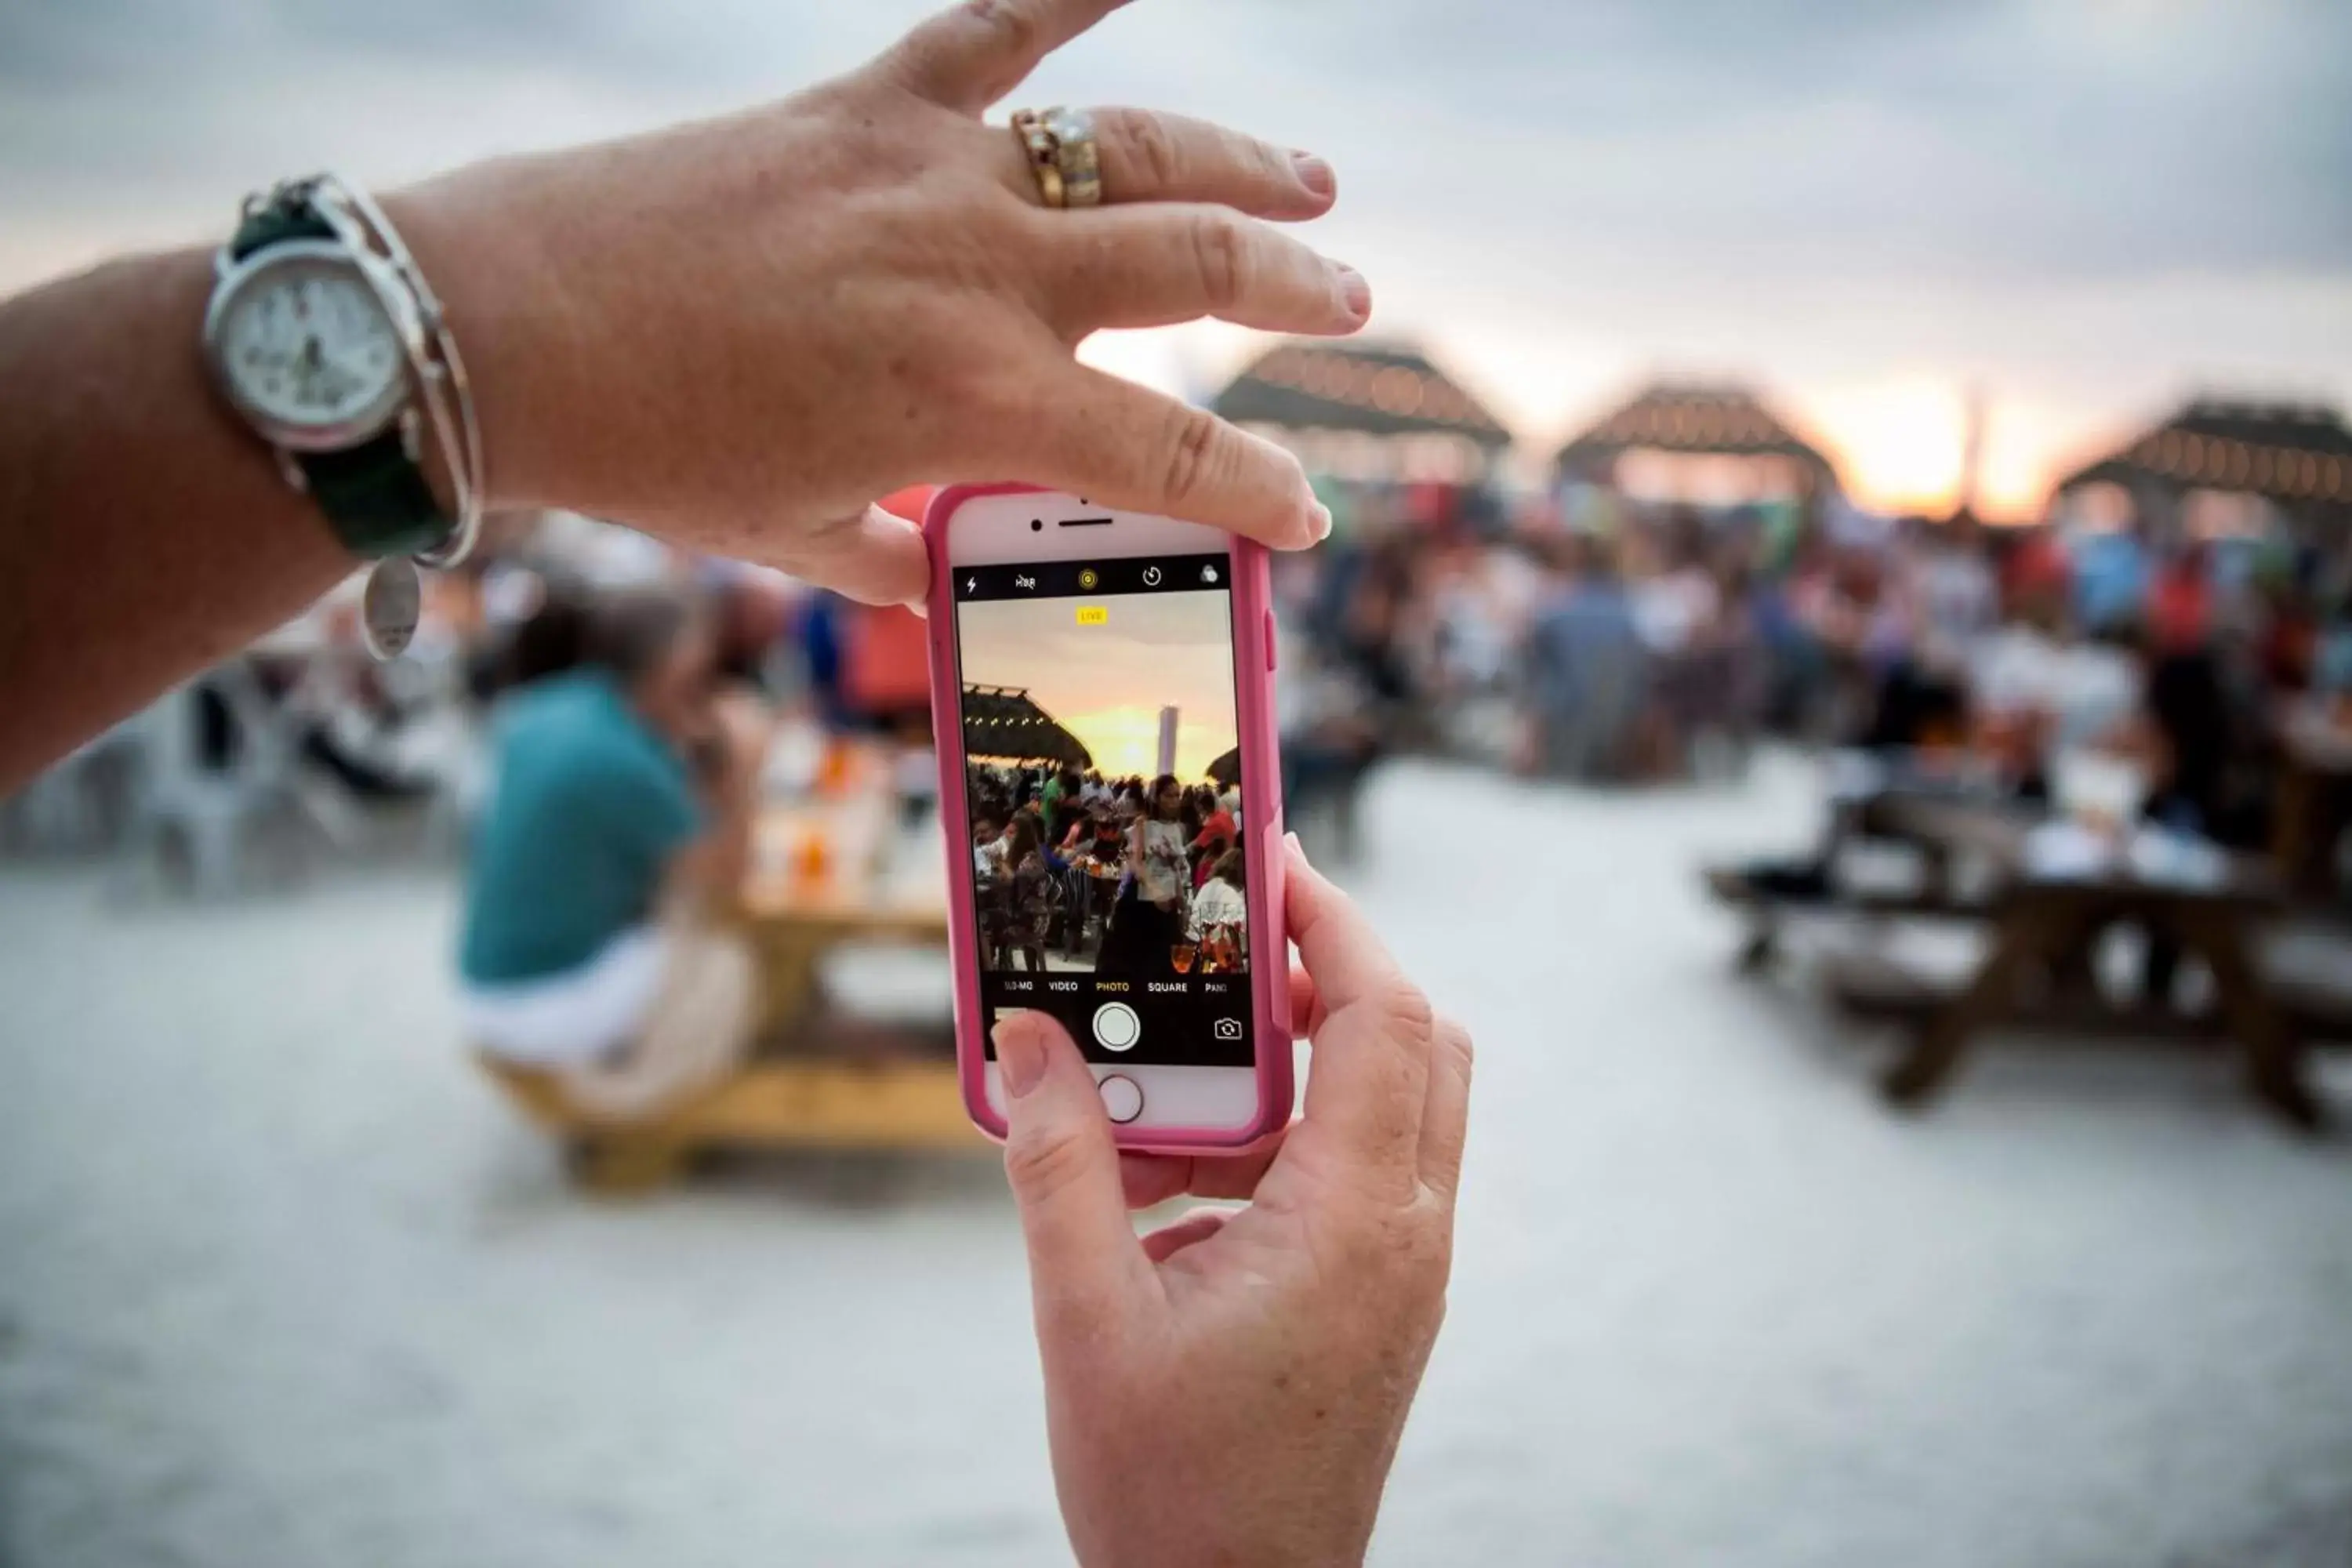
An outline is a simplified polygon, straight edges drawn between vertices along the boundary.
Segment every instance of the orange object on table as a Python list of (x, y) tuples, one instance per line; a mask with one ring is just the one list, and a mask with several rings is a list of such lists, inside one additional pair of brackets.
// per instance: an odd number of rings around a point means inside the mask
[(849, 777), (851, 758), (849, 747), (841, 736), (832, 735), (825, 739), (820, 756), (815, 776), (815, 786), (820, 793), (830, 794), (838, 793)]

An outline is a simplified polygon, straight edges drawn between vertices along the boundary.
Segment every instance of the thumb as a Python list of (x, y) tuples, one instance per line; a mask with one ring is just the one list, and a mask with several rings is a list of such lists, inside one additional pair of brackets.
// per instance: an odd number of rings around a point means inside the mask
[(1021, 1011), (1003, 1016), (993, 1034), (1006, 1102), (1008, 1127), (1005, 1155), (1007, 1176), (1021, 1215), (1040, 1322), (1076, 1315), (1099, 1321), (1118, 1312), (1123, 1296), (1147, 1271), (1143, 1255), (1128, 1216), (1117, 1151), (1093, 1075), (1059, 1022), (1038, 1011)]

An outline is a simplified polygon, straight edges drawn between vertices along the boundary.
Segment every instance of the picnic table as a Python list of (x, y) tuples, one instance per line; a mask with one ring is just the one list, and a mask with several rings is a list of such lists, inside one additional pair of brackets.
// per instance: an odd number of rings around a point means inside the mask
[(759, 953), (763, 979), (763, 1033), (785, 1033), (805, 1021), (820, 999), (818, 971), (827, 952), (846, 943), (895, 943), (945, 948), (948, 941), (947, 882), (937, 832), (907, 830), (887, 760), (874, 748), (846, 747), (825, 786), (805, 797), (771, 804), (755, 826), (753, 848), (736, 916)]
[[(2084, 854), (2074, 827), (2029, 805), (1892, 789), (1858, 805), (1858, 826), (1867, 837), (1916, 846), (1925, 867), (1917, 892), (1843, 904), (1874, 912), (1941, 916), (1989, 926), (1983, 956), (1958, 987), (1874, 953), (1847, 953), (1826, 966), (1831, 994), (1849, 1013), (1899, 1021), (1909, 1027), (1907, 1047), (1882, 1079), (1882, 1090), (1898, 1106), (1924, 1106), (1948, 1085), (1974, 1039), (1988, 1029), (2050, 1031), (2079, 1037), (2229, 1040), (2243, 1053), (2246, 1083), (2259, 1100), (2295, 1128), (2317, 1128), (2323, 1112), (2305, 1077), (2305, 1048), (2313, 1036), (2345, 1036), (2343, 1012), (2331, 998), (2273, 980), (2257, 962), (2257, 927), (2284, 907), (2284, 887), (2263, 861), (2200, 846), (2190, 864), (2156, 864), (2157, 857)], [(2095, 983), (2090, 958), (2102, 933), (2126, 922), (2203, 962), (2213, 978), (2212, 1007), (2183, 1014), (2163, 998), (2108, 996)], [(1718, 895), (1756, 911), (1760, 899), (1720, 868), (1709, 875)], [(1965, 897), (1955, 889), (1954, 868), (1963, 863), (1983, 872), (1983, 891)], [(1742, 958), (1749, 963), (1772, 932), (1769, 912)]]

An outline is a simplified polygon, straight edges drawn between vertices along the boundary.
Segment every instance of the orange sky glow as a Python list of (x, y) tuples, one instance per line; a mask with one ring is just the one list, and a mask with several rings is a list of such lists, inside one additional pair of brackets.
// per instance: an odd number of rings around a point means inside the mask
[[(962, 676), (966, 683), (1024, 689), (1036, 704), (1079, 740), (1106, 776), (1155, 773), (1160, 709), (1179, 708), (1176, 773), (1188, 782), (1205, 777), (1208, 763), (1237, 745), (1228, 597), (1216, 592), (1115, 595), (1096, 599), (990, 600), (961, 605), (957, 612)], [(1105, 611), (1103, 625), (1081, 625), (1076, 613), (1081, 604)]]

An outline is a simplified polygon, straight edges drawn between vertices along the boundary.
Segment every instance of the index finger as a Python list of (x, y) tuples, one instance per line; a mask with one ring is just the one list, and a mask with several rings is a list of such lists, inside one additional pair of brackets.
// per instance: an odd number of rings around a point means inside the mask
[(1029, 75), (1048, 54), (1085, 32), (1127, 0), (969, 0), (920, 24), (883, 57), (885, 66), (920, 95), (944, 106), (976, 113), (1003, 97)]
[(1100, 504), (1205, 522), (1278, 549), (1304, 549), (1328, 535), (1331, 522), (1296, 458), (1276, 445), (1179, 400), (1089, 366), (1064, 362), (1041, 371), (1035, 416), (1017, 426), (1017, 455), (1030, 480), (1088, 498)]
[(742, 542), (740, 553), (870, 605), (920, 605), (929, 587), (929, 567), (927, 549), (919, 526), (878, 506), (869, 505), (861, 512), (831, 521), (781, 542), (772, 535), (751, 534)]
[(1305, 1121), (1335, 1133), (1341, 1145), (1373, 1164), (1417, 1178), (1420, 1142), (1435, 1031), (1434, 1016), (1425, 996), (1410, 982), (1356, 905), (1308, 863), (1294, 838), (1287, 841), (1286, 911), (1290, 935), (1319, 997), (1324, 1016), (1313, 1037), (1314, 1055), (1304, 1101)]

